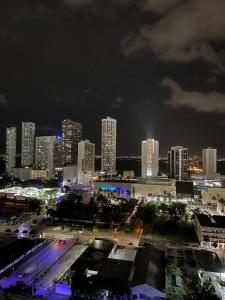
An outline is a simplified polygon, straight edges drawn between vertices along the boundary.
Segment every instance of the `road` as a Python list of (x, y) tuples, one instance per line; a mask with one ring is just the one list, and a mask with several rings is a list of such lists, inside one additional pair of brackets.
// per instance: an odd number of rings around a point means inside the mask
[[(23, 237), (27, 236), (27, 234), (22, 232), (26, 231), (29, 233), (32, 228), (39, 224), (46, 215), (43, 214), (43, 215), (34, 216), (30, 219), (22, 223), (17, 224), (13, 225), (5, 225), (1, 224), (0, 227), (0, 232), (6, 232), (6, 230), (11, 230), (11, 234), (12, 233), (19, 236), (19, 237)], [(15, 230), (19, 230), (18, 234), (17, 232), (16, 234)], [(36, 223), (35, 224), (33, 223), (34, 219)], [(10, 233), (10, 232), (8, 233), (9, 235)]]
[(132, 234), (119, 230), (115, 232), (114, 230), (100, 229), (96, 232), (93, 232), (85, 230), (82, 234), (72, 232), (60, 231), (51, 230), (50, 228), (46, 228), (44, 235), (44, 237), (52, 239), (78, 239), (81, 243), (86, 244), (90, 239), (99, 238), (105, 238), (114, 240), (120, 245), (126, 245), (131, 244), (135, 246), (138, 246), (140, 238)]
[(59, 257), (64, 252), (74, 243), (71, 241), (67, 240), (64, 244), (60, 244), (56, 241), (53, 242), (27, 261), (14, 272), (9, 275), (10, 276), (1, 280), (0, 279), (0, 284), (3, 288), (6, 287), (10, 287), (8, 286), (13, 285), (18, 281), (22, 281), (27, 284), (28, 284), (32, 283), (33, 279), (39, 274), (43, 271)]

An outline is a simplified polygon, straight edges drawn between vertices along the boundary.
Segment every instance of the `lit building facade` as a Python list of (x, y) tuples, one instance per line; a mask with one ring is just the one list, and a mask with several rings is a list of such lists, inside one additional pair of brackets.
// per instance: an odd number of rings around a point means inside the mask
[(145, 141), (142, 141), (142, 177), (145, 178), (152, 177), (156, 177), (158, 176), (159, 164), (159, 143), (157, 140), (151, 139), (150, 138)]
[(81, 124), (68, 119), (62, 121), (62, 152), (63, 150), (62, 161), (63, 165), (72, 165), (77, 164), (78, 150), (78, 144), (82, 139), (82, 126)]
[(11, 128), (6, 128), (6, 159), (5, 163), (6, 167), (6, 173), (8, 176), (12, 176), (12, 170), (16, 165), (16, 128), (14, 127), (9, 127)]
[(206, 179), (214, 179), (216, 175), (217, 169), (217, 149), (213, 149), (209, 147), (207, 149), (203, 149), (202, 152), (202, 161), (203, 171), (206, 176)]
[(40, 137), (36, 137), (35, 157), (35, 165), (36, 169), (45, 170), (49, 171), (48, 172), (49, 178), (53, 177), (54, 169), (54, 150), (55, 136), (44, 136)]
[(85, 140), (78, 143), (78, 169), (82, 170), (85, 173), (90, 172), (94, 172), (95, 168), (95, 144), (90, 142), (89, 140)]
[(51, 178), (49, 175), (49, 173), (47, 169), (46, 170), (42, 169), (32, 169), (31, 172), (31, 179), (35, 180), (37, 179), (41, 179), (39, 178), (47, 180)]
[(101, 151), (101, 171), (107, 173), (105, 174), (111, 175), (116, 174), (116, 139), (117, 125), (117, 121), (112, 118), (108, 117), (104, 119), (102, 119), (102, 130)]
[(34, 163), (34, 155), (35, 135), (35, 123), (31, 122), (22, 122), (22, 140), (21, 159), (21, 165), (24, 166), (32, 166)]
[(62, 137), (60, 136), (56, 136), (55, 142), (54, 145), (54, 167), (57, 168), (61, 168), (63, 164), (62, 160), (63, 150), (62, 151), (63, 146), (62, 141)]
[(179, 181), (188, 180), (188, 149), (183, 147), (184, 146), (173, 146), (169, 152), (168, 150), (168, 174), (169, 178), (172, 178)]
[(95, 145), (88, 140), (86, 140), (78, 143), (78, 181), (80, 184), (84, 184), (88, 183), (93, 175), (95, 168)]

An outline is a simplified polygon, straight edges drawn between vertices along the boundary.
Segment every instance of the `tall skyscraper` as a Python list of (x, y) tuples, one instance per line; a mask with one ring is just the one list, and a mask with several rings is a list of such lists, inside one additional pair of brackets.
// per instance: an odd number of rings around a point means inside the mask
[(86, 140), (78, 143), (78, 169), (85, 173), (92, 172), (95, 170), (95, 145), (88, 140)]
[(206, 148), (208, 149), (203, 149), (202, 152), (202, 161), (203, 171), (206, 176), (207, 179), (214, 179), (217, 171), (217, 149), (213, 149), (210, 147)]
[(158, 176), (159, 166), (159, 142), (156, 140), (150, 138), (145, 141), (142, 141), (142, 177), (145, 178), (150, 177), (154, 177)]
[(62, 121), (62, 135), (63, 155), (62, 157), (63, 165), (76, 165), (77, 163), (78, 149), (78, 144), (82, 139), (82, 126), (81, 124), (68, 119)]
[(60, 136), (56, 136), (55, 142), (54, 145), (54, 167), (57, 168), (61, 168), (63, 164), (62, 161), (62, 153), (63, 155), (62, 149), (63, 145), (62, 144), (62, 137)]
[(8, 176), (12, 176), (12, 168), (16, 166), (16, 128), (14, 127), (9, 127), (11, 128), (6, 128), (6, 166), (6, 173)]
[(36, 137), (35, 157), (35, 166), (37, 169), (46, 170), (48, 171), (48, 175), (50, 179), (53, 175), (54, 171), (54, 144), (56, 139), (55, 136), (43, 136), (39, 137)]
[(183, 147), (184, 146), (173, 146), (169, 152), (168, 150), (168, 172), (169, 178), (172, 178), (179, 181), (188, 180), (188, 149)]
[(34, 163), (34, 155), (35, 135), (35, 123), (31, 122), (22, 122), (22, 141), (21, 160), (21, 165), (24, 166), (32, 166)]
[(101, 168), (102, 172), (106, 172), (106, 174), (111, 175), (116, 174), (116, 138), (117, 122), (114, 118), (107, 117), (106, 119), (102, 119), (102, 131), (101, 152)]

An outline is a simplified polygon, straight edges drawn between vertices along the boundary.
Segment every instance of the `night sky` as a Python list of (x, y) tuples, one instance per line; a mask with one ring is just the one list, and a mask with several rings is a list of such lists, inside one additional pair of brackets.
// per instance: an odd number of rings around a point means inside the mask
[(66, 118), (81, 122), (83, 126), (83, 137), (96, 143), (97, 152), (100, 153), (101, 118), (108, 115), (118, 120), (118, 154), (140, 154), (141, 140), (150, 137), (158, 139), (160, 144), (160, 154), (165, 155), (170, 146), (179, 144), (189, 147), (192, 154), (200, 154), (203, 147), (210, 146), (217, 147), (219, 154), (225, 156), (225, 19), (225, 0), (51, 0), (9, 0), (0, 2), (0, 150), (4, 153), (5, 143), (5, 126), (16, 125), (20, 133), (22, 121), (34, 121), (37, 125), (37, 135), (53, 135), (60, 132), (62, 120)]

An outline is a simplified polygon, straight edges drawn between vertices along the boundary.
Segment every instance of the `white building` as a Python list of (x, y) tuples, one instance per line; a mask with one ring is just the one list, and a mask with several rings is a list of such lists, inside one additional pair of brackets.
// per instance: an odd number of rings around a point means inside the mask
[(157, 140), (151, 139), (150, 138), (145, 141), (142, 141), (142, 177), (145, 178), (150, 177), (154, 177), (158, 176), (159, 164), (159, 143)]
[(35, 134), (35, 123), (29, 122), (22, 122), (22, 141), (21, 160), (21, 165), (24, 166), (32, 166), (34, 162), (34, 154)]
[(105, 174), (111, 175), (116, 174), (116, 138), (117, 122), (114, 118), (107, 117), (106, 119), (102, 119), (102, 130), (101, 151), (101, 171), (107, 173)]
[(16, 165), (16, 128), (14, 127), (9, 127), (11, 128), (6, 128), (6, 163), (5, 161), (6, 169), (6, 173), (8, 176), (12, 176), (12, 167), (13, 169)]
[(40, 137), (36, 137), (35, 157), (35, 165), (36, 169), (45, 170), (47, 170), (49, 178), (53, 178), (54, 168), (54, 144), (56, 139), (55, 136), (42, 136)]
[(202, 161), (203, 171), (206, 176), (206, 179), (211, 179), (215, 178), (217, 169), (217, 149), (213, 149), (210, 147), (206, 148), (208, 149), (203, 149), (202, 152)]
[(169, 152), (168, 150), (168, 173), (169, 177), (179, 181), (188, 180), (188, 149), (183, 147), (184, 146), (173, 146)]
[(95, 169), (95, 145), (88, 140), (86, 140), (78, 143), (78, 182), (82, 184), (87, 184), (89, 180), (90, 181), (92, 176)]
[(72, 186), (77, 184), (78, 182), (78, 174), (77, 165), (70, 165), (72, 166), (67, 166), (63, 167), (63, 185), (66, 186)]
[(195, 228), (196, 234), (201, 245), (201, 246), (206, 247), (208, 246), (214, 248), (225, 249), (225, 216), (223, 215), (212, 215), (196, 214), (195, 217)]

